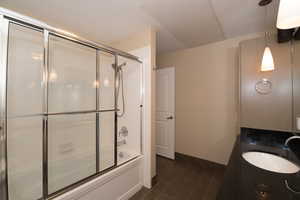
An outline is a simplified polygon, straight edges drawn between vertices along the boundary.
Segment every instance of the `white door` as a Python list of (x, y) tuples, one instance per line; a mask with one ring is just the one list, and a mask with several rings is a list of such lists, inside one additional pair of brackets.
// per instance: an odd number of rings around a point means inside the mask
[(157, 154), (171, 159), (175, 159), (175, 99), (175, 67), (171, 67), (157, 70), (156, 79), (157, 80), (156, 85), (156, 148)]

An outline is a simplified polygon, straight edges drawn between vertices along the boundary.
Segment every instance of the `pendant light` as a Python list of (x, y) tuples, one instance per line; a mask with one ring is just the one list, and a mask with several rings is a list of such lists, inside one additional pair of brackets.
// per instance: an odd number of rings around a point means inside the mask
[[(274, 62), (271, 50), (269, 46), (268, 45), (268, 33), (266, 30), (265, 35), (265, 48), (262, 59), (261, 66), (261, 70), (262, 72), (267, 71), (273, 71), (275, 69), (274, 64)], [(265, 27), (267, 24), (267, 5), (271, 3), (273, 1), (271, 0), (261, 0), (259, 3), (260, 6), (265, 6)]]
[(274, 62), (273, 57), (271, 51), (271, 49), (267, 46), (266, 45), (264, 52), (261, 65), (261, 71), (273, 71), (274, 69)]
[(279, 9), (277, 19), (277, 28), (280, 29), (288, 29), (295, 28), (300, 26), (300, 1), (298, 0), (280, 0)]

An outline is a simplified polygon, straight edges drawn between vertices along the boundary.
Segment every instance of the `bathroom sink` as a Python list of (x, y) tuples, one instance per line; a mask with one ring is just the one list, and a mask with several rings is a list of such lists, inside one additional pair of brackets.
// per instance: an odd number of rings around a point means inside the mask
[(252, 151), (254, 152), (246, 152), (242, 154), (243, 159), (244, 159), (249, 163), (259, 168), (269, 171), (278, 173), (289, 174), (297, 173), (300, 169), (297, 165), (286, 159), (279, 156), (268, 153), (260, 152), (256, 152)]

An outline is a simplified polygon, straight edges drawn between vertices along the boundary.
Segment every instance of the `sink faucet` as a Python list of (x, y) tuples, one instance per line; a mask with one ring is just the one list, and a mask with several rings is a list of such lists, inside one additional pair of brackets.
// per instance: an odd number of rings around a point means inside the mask
[(296, 139), (300, 139), (300, 136), (291, 136), (293, 137), (289, 137), (285, 142), (285, 146), (288, 146), (288, 143), (292, 140)]

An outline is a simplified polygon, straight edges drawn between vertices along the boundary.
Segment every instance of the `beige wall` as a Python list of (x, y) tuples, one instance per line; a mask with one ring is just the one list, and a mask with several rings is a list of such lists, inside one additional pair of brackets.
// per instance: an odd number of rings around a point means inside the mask
[[(240, 114), (241, 126), (251, 128), (268, 130), (287, 131), (292, 131), (292, 111), (293, 113), (292, 104), (292, 81), (291, 76), (292, 72), (291, 53), (291, 43), (277, 43), (277, 35), (268, 38), (268, 45), (271, 49), (274, 60), (275, 70), (271, 72), (261, 72), (260, 70), (262, 57), (265, 47), (264, 37), (262, 37), (244, 41), (240, 44), (241, 52), (240, 59), (241, 67), (240, 65), (241, 95), (241, 110)], [(272, 84), (272, 90), (270, 93), (262, 95), (256, 91), (255, 87), (258, 81), (263, 79), (268, 79)]]
[(155, 114), (156, 102), (156, 74), (154, 69), (156, 68), (156, 31), (153, 29), (151, 29), (150, 34), (151, 57), (150, 64), (151, 62), (151, 103), (152, 101), (151, 110), (151, 118), (152, 118), (151, 122), (152, 126), (151, 133), (151, 147), (152, 151), (151, 160), (151, 174), (153, 178), (157, 173), (156, 170), (156, 133), (155, 120), (156, 112)]
[[(145, 29), (145, 30), (132, 35), (127, 38), (122, 39), (122, 40), (111, 43), (108, 45), (110, 46), (117, 49), (128, 52), (134, 50), (138, 49), (151, 45), (153, 34), (155, 35), (155, 30), (150, 27), (151, 28)], [(156, 45), (155, 43), (154, 45)]]
[(185, 154), (220, 163), (227, 164), (235, 139), (238, 134), (238, 52), (238, 45), (240, 41), (259, 36), (255, 34), (223, 41), (189, 49), (182, 50), (158, 56), (158, 67), (170, 67), (174, 66), (176, 69), (176, 112), (176, 152)]
[(151, 109), (151, 175), (153, 178), (156, 174), (156, 161), (155, 138), (155, 85), (155, 73), (154, 69), (156, 65), (156, 30), (151, 27), (149, 27), (149, 28), (143, 31), (117, 42), (111, 43), (110, 46), (128, 52), (146, 47), (150, 47), (150, 61), (149, 59), (150, 66), (149, 64), (150, 69), (148, 69), (151, 74)]

